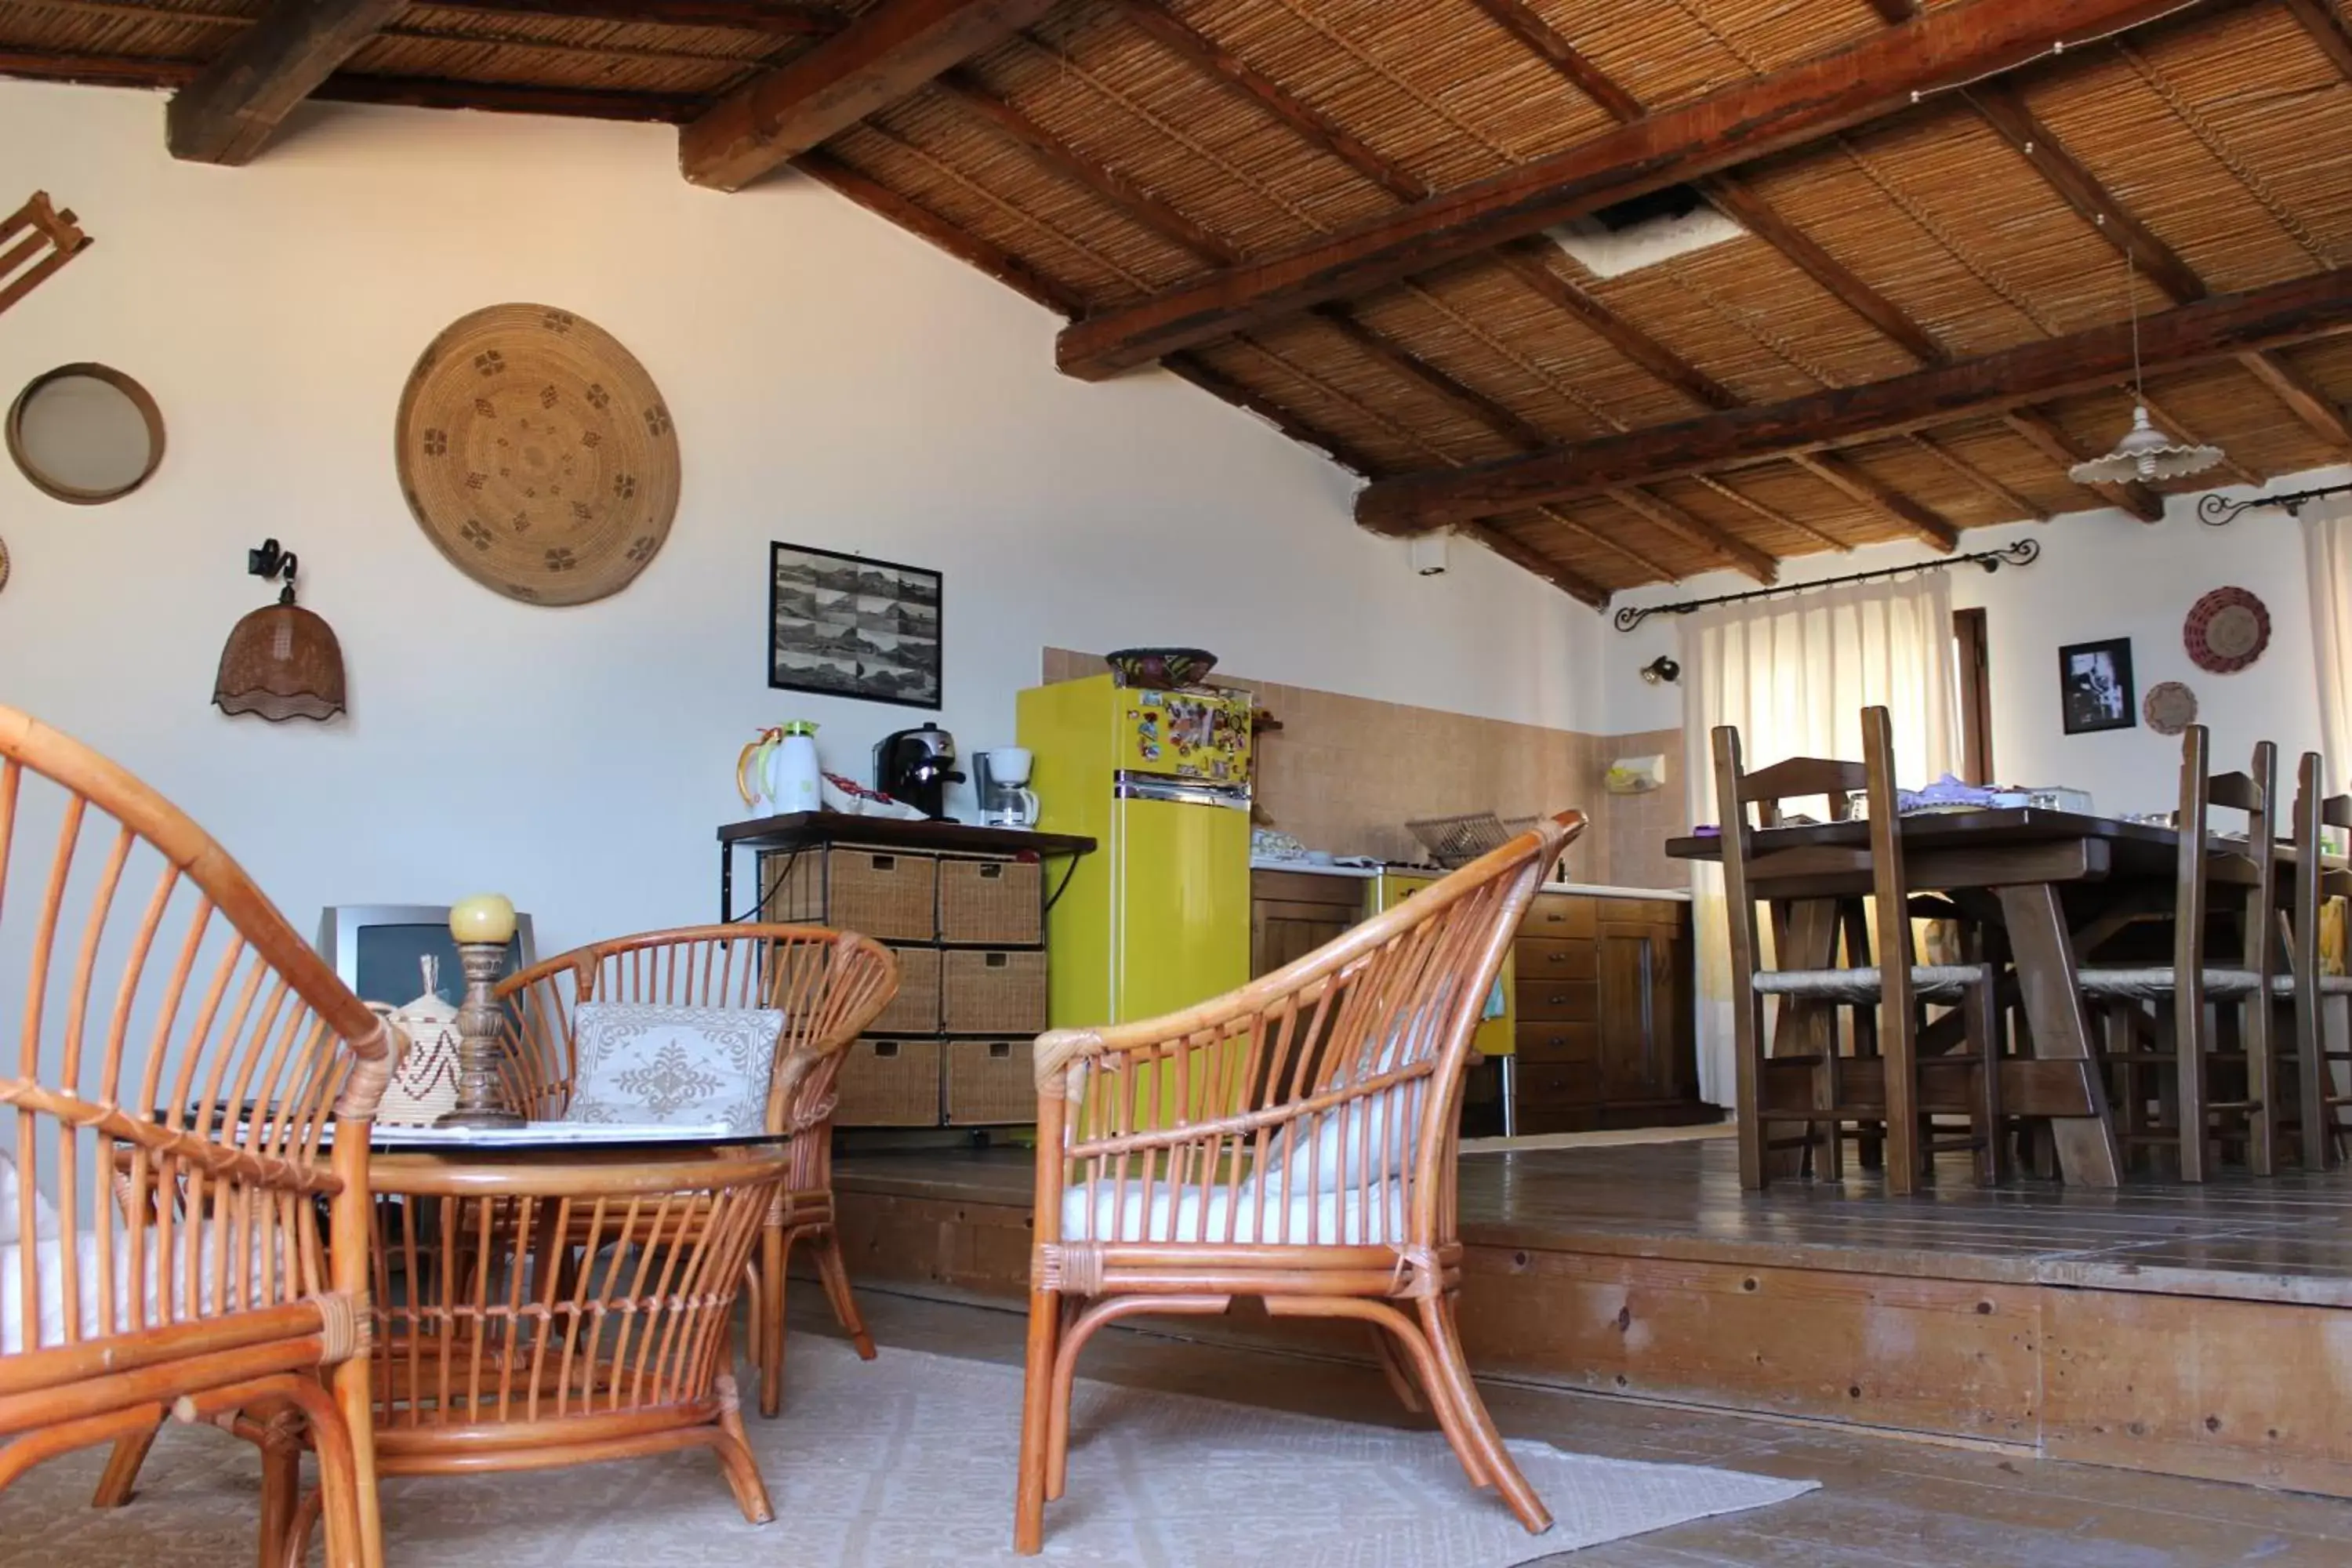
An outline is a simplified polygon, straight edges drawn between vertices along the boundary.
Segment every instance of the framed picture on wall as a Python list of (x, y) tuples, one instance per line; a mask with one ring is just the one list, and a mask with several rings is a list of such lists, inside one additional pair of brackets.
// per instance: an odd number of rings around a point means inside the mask
[(941, 625), (942, 576), (939, 572), (803, 546), (771, 542), (769, 687), (937, 710), (942, 703)]
[(2120, 637), (2062, 647), (2059, 652), (2063, 731), (2069, 735), (2135, 727), (2137, 721), (2129, 637)]

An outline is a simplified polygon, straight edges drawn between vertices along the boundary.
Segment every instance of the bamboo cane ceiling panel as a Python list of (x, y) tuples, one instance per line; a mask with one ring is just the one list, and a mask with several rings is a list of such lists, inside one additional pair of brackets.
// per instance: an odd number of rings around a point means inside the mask
[[(1116, 308), (1297, 247), (1610, 132), (1614, 91), (1655, 112), (1872, 37), (1888, 24), (1864, 0), (1072, 0), (970, 59), (948, 83), (917, 89), (825, 144), (895, 219), (1082, 315)], [(1761, 205), (1760, 230), (1601, 279), (1560, 252), (1487, 254), (1365, 290), (1334, 307), (1265, 319), (1187, 352), (1201, 376), (1349, 466), (1383, 477), (1459, 467), (1910, 374), (1926, 348), (1958, 361), (2121, 321), (2127, 310), (2117, 233), (2093, 223), (1978, 100), (1948, 95), (1739, 168), (1729, 194)], [(2352, 22), (2335, 0), (2327, 47), (2280, 0), (2206, 0), (2183, 13), (2011, 72), (2005, 83), (2100, 194), (2185, 265), (2190, 291), (2260, 289), (2352, 264)], [(2066, 461), (2105, 448), (2129, 418), (2121, 385), (1845, 443), (1827, 470), (1789, 455), (1512, 510), (1484, 525), (1602, 592), (1727, 565), (1719, 537), (1779, 556), (1915, 534), (1892, 509), (1908, 501), (1962, 529), (2105, 503), (2065, 477)], [(729, 1), (678, 9), (551, 0), (415, 5), (345, 62), (323, 96), (396, 95), (561, 112), (686, 120), (880, 4)], [(2352, 337), (2277, 350), (2266, 380), (2232, 358), (2152, 371), (2147, 393), (2159, 426), (2226, 446), (2236, 469), (2164, 487), (2179, 492), (2345, 459), (2352, 441), (2333, 408), (2352, 397)], [(244, 34), (269, 0), (0, 0), (0, 71), (174, 87)], [(2144, 313), (2173, 307), (2183, 280), (2149, 257), (2131, 296)], [(1823, 476), (1838, 464), (1889, 495), (1860, 500)], [(1521, 35), (1548, 33), (1581, 59), (1563, 69)], [(1576, 85), (1579, 71), (1606, 79), (1599, 98)]]

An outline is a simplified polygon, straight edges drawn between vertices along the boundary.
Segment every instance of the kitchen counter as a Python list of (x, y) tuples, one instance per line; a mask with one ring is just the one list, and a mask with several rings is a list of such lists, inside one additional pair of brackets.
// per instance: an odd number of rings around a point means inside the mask
[[(1253, 857), (1251, 869), (1370, 879), (1386, 872), (1402, 875), (1444, 876), (1442, 868), (1391, 865), (1384, 868), (1316, 864), (1305, 861)], [(1542, 892), (1613, 899), (1689, 901), (1691, 895), (1687, 889), (1644, 888), (1557, 881), (1543, 884)]]

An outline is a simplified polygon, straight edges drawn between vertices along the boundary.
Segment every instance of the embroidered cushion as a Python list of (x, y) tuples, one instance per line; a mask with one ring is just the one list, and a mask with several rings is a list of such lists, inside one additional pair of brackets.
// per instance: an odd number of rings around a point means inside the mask
[(786, 1021), (781, 1010), (714, 1008), (589, 1002), (574, 1013), (575, 1079), (567, 1120), (603, 1123), (724, 1126), (730, 1133), (761, 1133), (776, 1048)]

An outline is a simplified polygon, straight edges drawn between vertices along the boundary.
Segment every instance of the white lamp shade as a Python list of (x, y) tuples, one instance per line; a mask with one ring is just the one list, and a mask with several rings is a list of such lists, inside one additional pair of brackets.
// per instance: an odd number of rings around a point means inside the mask
[(2107, 455), (2072, 466), (2068, 477), (2081, 483), (2121, 483), (2176, 478), (2200, 472), (2221, 462), (2224, 455), (2218, 447), (2176, 443), (2152, 426), (2146, 406), (2136, 405), (2132, 427)]

